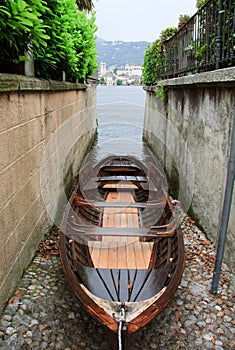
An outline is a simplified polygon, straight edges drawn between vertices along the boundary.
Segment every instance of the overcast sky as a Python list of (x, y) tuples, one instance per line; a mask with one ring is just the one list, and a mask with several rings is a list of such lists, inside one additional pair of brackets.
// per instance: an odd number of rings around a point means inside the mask
[(138, 41), (148, 41), (152, 42), (156, 40), (163, 29), (173, 26), (177, 26), (179, 15), (184, 14), (193, 15), (196, 11), (196, 0), (131, 0), (94, 0), (94, 2), (96, 13), (96, 22), (98, 29), (96, 35), (100, 38), (107, 40)]

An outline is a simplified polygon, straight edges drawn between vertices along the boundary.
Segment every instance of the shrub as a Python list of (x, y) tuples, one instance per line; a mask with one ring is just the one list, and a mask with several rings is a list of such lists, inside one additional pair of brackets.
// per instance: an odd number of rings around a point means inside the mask
[(77, 79), (83, 80), (94, 72), (97, 67), (97, 63), (95, 45), (95, 34), (96, 30), (94, 13), (88, 18), (85, 11), (79, 13), (75, 0), (6, 0), (5, 5), (0, 7), (0, 43), (3, 49), (0, 54), (0, 63), (17, 63), (25, 59), (25, 53), (30, 53), (35, 62), (35, 74), (39, 77), (55, 79), (62, 79), (62, 72), (65, 72), (67, 80), (74, 81)]
[(45, 7), (45, 1), (41, 0), (28, 0), (27, 2), (23, 0), (6, 0), (3, 5), (0, 6), (0, 43), (1, 47), (0, 56), (0, 64), (7, 65), (13, 63), (17, 63), (25, 59), (25, 53), (31, 50), (36, 54), (39, 47), (46, 47), (46, 42), (49, 38), (46, 34), (46, 27), (41, 17)]

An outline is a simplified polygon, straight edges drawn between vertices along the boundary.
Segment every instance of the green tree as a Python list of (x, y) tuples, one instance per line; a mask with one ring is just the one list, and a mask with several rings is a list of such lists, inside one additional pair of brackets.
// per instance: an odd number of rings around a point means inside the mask
[(106, 84), (104, 77), (101, 77), (99, 81), (99, 84), (103, 85)]

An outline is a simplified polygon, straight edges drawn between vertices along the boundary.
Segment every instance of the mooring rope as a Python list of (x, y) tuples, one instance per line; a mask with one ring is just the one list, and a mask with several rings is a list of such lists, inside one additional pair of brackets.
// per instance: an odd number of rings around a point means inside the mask
[(126, 326), (126, 317), (125, 313), (126, 311), (126, 307), (124, 303), (122, 303), (120, 309), (120, 316), (118, 318), (119, 325), (118, 330), (118, 350), (122, 350), (122, 330), (124, 330)]
[(121, 335), (122, 327), (122, 321), (119, 321), (118, 337), (118, 350), (122, 350), (122, 339)]

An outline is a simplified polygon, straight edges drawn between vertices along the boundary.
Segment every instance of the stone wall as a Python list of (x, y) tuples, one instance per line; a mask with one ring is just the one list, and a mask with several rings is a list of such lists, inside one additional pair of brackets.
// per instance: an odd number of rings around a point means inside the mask
[[(146, 88), (147, 91), (143, 137), (163, 164), (172, 192), (181, 199), (186, 211), (189, 211), (198, 224), (203, 228), (209, 239), (216, 243), (222, 207), (231, 137), (235, 100), (235, 68), (230, 68), (162, 81), (157, 88)], [(226, 254), (226, 261), (235, 273), (235, 194), (234, 194), (227, 237)]]
[(0, 310), (11, 295), (24, 270), (31, 260), (43, 235), (53, 222), (59, 222), (58, 210), (65, 200), (65, 188), (68, 188), (96, 132), (96, 89), (94, 84), (75, 84), (59, 82), (50, 82), (39, 79), (19, 76), (0, 74), (0, 108), (1, 112), (0, 135), (0, 191), (1, 195), (0, 210)]

